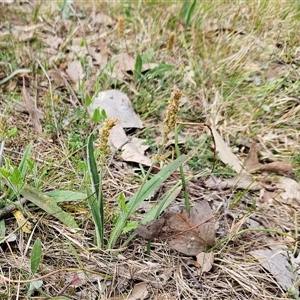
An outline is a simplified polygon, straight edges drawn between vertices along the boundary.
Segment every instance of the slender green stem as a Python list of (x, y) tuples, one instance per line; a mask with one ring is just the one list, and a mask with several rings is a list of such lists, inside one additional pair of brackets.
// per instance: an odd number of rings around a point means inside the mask
[[(188, 213), (190, 212), (190, 204), (187, 187), (185, 176), (184, 172), (183, 167), (181, 164), (179, 168), (180, 172), (180, 176), (181, 178), (184, 195), (185, 203), (185, 208)], [(178, 143), (178, 127), (176, 123), (175, 126), (175, 148), (176, 156), (179, 157), (180, 155), (180, 151)]]
[(11, 79), (15, 76), (19, 74), (25, 73), (29, 73), (32, 71), (28, 69), (18, 69), (16, 70), (8, 76), (3, 79), (0, 81), (0, 85), (1, 85), (5, 83)]
[(147, 255), (150, 255), (151, 245), (151, 240), (148, 240), (147, 245), (147, 252), (146, 250)]

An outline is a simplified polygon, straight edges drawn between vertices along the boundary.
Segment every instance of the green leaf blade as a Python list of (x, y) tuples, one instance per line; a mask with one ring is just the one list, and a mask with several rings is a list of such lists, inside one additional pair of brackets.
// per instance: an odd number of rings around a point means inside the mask
[(25, 183), (20, 192), (21, 196), (22, 195), (31, 202), (49, 214), (53, 216), (59, 220), (64, 224), (69, 227), (78, 229), (79, 227), (78, 225), (72, 216), (66, 212), (61, 209), (57, 204), (54, 199), (53, 199), (37, 189), (26, 184)]
[(135, 209), (149, 196), (177, 169), (183, 163), (187, 160), (188, 156), (186, 155), (182, 155), (165, 167), (157, 174), (154, 177), (144, 184), (140, 188), (129, 201), (127, 204), (127, 211), (122, 213), (119, 217), (115, 226), (110, 236), (108, 245), (108, 249), (112, 249), (115, 245), (124, 228), (125, 228), (128, 220)]
[(38, 268), (42, 258), (42, 246), (40, 238), (37, 238), (35, 241), (32, 249), (30, 258), (31, 270), (32, 275), (34, 275), (36, 272)]

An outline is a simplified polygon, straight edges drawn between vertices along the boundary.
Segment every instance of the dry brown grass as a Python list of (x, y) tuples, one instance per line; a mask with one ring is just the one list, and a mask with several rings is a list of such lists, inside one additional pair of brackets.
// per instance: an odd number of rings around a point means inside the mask
[[(261, 143), (261, 161), (288, 160), (294, 164), (293, 178), (300, 178), (299, 127), (299, 49), (300, 41), (298, 30), (300, 7), (297, 2), (267, 1), (218, 1), (198, 3), (190, 25), (187, 29), (179, 14), (182, 3), (155, 3), (151, 1), (142, 2), (139, 10), (137, 2), (77, 2), (72, 9), (77, 15), (63, 21), (55, 3), (32, 1), (13, 5), (0, 4), (0, 41), (2, 49), (0, 56), (0, 76), (18, 68), (25, 67), (34, 70), (24, 81), (43, 114), (43, 135), (36, 137), (26, 114), (16, 103), (21, 102), (22, 78), (16, 77), (1, 87), (0, 97), (1, 117), (5, 116), (10, 127), (18, 127), (18, 135), (6, 141), (5, 156), (17, 165), (28, 142), (33, 141), (33, 160), (37, 166), (36, 174), (29, 174), (27, 181), (42, 190), (66, 189), (84, 191), (88, 183), (85, 162), (85, 146), (86, 138), (94, 126), (87, 116), (84, 105), (86, 95), (102, 90), (116, 87), (130, 95), (136, 110), (149, 126), (149, 131), (139, 134), (153, 141), (162, 124), (162, 113), (173, 90), (178, 87), (187, 99), (179, 116), (182, 121), (199, 122), (213, 121), (223, 138), (243, 161), (252, 141)], [(183, 256), (171, 249), (165, 241), (156, 241), (152, 243), (150, 256), (146, 254), (146, 242), (136, 238), (126, 247), (109, 252), (95, 248), (93, 224), (85, 200), (75, 204), (62, 204), (65, 210), (73, 214), (82, 229), (80, 233), (73, 233), (51, 217), (29, 205), (25, 208), (29, 218), (35, 225), (30, 236), (17, 229), (18, 225), (10, 215), (5, 220), (7, 232), (15, 231), (17, 238), (14, 243), (5, 242), (0, 245), (0, 299), (43, 299), (63, 295), (73, 299), (132, 299), (129, 295), (137, 283), (147, 282), (148, 299), (295, 299), (248, 253), (253, 250), (273, 245), (284, 245), (292, 252), (299, 253), (298, 244), (299, 208), (277, 202), (261, 204), (258, 192), (245, 192), (229, 214), (229, 205), (241, 195), (236, 189), (212, 191), (204, 187), (203, 180), (195, 179), (189, 186), (191, 203), (207, 198), (214, 210), (216, 217), (217, 242), (224, 240), (214, 251), (215, 259), (211, 271), (202, 274), (194, 264), (193, 258)], [(118, 83), (107, 75), (103, 76), (99, 73), (112, 53), (145, 54), (153, 52), (152, 61), (175, 65), (174, 70), (159, 78), (137, 83), (130, 79)], [(107, 203), (107, 229), (111, 228), (117, 197), (122, 193), (129, 197), (136, 191), (141, 182), (139, 171), (134, 174), (136, 167), (114, 160), (105, 173), (103, 187)], [(104, 65), (79, 57), (86, 73), (81, 88), (74, 83), (61, 86), (55, 80), (49, 83), (48, 72), (57, 68), (63, 73), (75, 55), (67, 50), (67, 41), (87, 39), (91, 48), (101, 50)], [(43, 259), (35, 280), (43, 280), (42, 293), (26, 295), (30, 277), (30, 253), (33, 242), (38, 236), (42, 239)], [(35, 30), (34, 38), (24, 42), (9, 33), (9, 28), (19, 25), (25, 26), (43, 24)], [(181, 131), (197, 145), (204, 132), (195, 126), (186, 127)], [(199, 151), (199, 158), (209, 168), (212, 164), (212, 147), (207, 143), (206, 148)], [(63, 44), (54, 50), (44, 41), (51, 36), (61, 36)], [(270, 232), (248, 231), (238, 234), (249, 227), (249, 218)], [(216, 173), (226, 177), (228, 170), (219, 162)], [(67, 286), (72, 280), (75, 273), (82, 280), (78, 286)], [(175, 175), (162, 189), (174, 184)], [(92, 17), (101, 12), (105, 16), (97, 20)], [(182, 204), (184, 200), (181, 194), (175, 204)], [(167, 45), (171, 35), (174, 39), (172, 47)], [(79, 99), (81, 104), (79, 108), (72, 105)], [(120, 19), (124, 27), (120, 37)], [(200, 173), (190, 166), (189, 172)]]

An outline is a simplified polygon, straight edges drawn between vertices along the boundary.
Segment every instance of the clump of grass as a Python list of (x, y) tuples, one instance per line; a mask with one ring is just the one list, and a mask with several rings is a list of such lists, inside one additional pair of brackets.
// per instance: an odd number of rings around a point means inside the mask
[[(298, 35), (295, 29), (299, 18), (299, 8), (295, 3), (267, 2), (232, 3), (185, 1), (179, 4), (176, 12), (169, 10), (169, 4), (150, 1), (139, 1), (138, 5), (128, 0), (127, 4), (116, 2), (107, 7), (95, 5), (95, 10), (110, 15), (119, 15), (127, 12), (126, 20), (119, 19), (116, 30), (111, 30), (111, 26), (100, 25), (106, 32), (102, 41), (117, 53), (124, 50), (122, 42), (126, 34), (127, 52), (134, 55), (138, 53), (133, 79), (118, 84), (118, 88), (134, 94), (133, 103), (136, 110), (149, 125), (150, 130), (156, 126), (174, 84), (180, 87), (182, 93), (189, 99), (180, 118), (192, 122), (206, 122), (206, 118), (212, 119), (226, 141), (234, 147), (247, 147), (247, 138), (257, 138), (262, 141), (268, 155), (291, 158), (295, 164), (298, 179), (299, 171), (297, 116), (299, 112), (297, 102), (297, 92), (300, 88), (297, 73)], [(214, 271), (202, 275), (202, 289), (195, 289), (191, 278), (174, 276), (174, 288), (181, 291), (184, 298), (203, 297), (203, 293), (210, 293), (211, 298), (222, 298), (256, 299), (258, 294), (267, 299), (274, 299), (286, 297), (276, 282), (272, 283), (270, 273), (267, 277), (262, 268), (257, 271), (257, 263), (247, 257), (247, 253), (253, 250), (254, 244), (265, 246), (265, 240), (260, 231), (251, 231), (242, 220), (240, 232), (248, 231), (235, 237), (233, 232), (226, 238), (226, 230), (218, 236), (223, 244), (217, 244), (218, 255), (215, 259)], [(76, 120), (87, 120), (87, 117), (72, 118), (75, 114), (63, 100), (52, 108), (45, 101), (40, 101), (50, 89), (42, 85), (36, 100), (47, 117), (43, 129), (46, 137), (42, 148), (33, 149), (40, 159), (56, 163), (55, 169), (53, 163), (44, 166), (45, 170), (43, 188), (48, 190), (72, 183), (83, 190), (86, 183), (86, 170), (80, 151), (76, 160), (72, 153), (82, 147), (87, 133), (90, 129), (85, 121), (86, 127), (76, 125)], [(133, 224), (131, 217), (136, 206), (151, 189), (146, 179), (135, 195), (132, 189), (138, 188), (130, 186), (129, 190), (134, 196), (130, 199), (117, 196), (122, 192), (127, 193), (126, 187), (119, 186), (116, 193), (109, 191), (111, 198), (118, 198), (118, 214), (115, 220), (113, 234), (107, 231), (103, 236), (103, 248), (113, 248)], [(32, 41), (22, 43), (9, 36), (0, 39), (3, 45), (1, 53), (1, 79), (20, 67), (30, 67), (37, 64), (31, 53), (42, 54), (45, 46)], [(0, 107), (11, 106), (12, 100), (20, 98), (16, 76), (1, 85)], [(190, 162), (192, 171), (210, 168), (212, 161), (209, 137), (206, 143)], [(157, 69), (152, 72), (142, 73), (140, 61), (144, 61), (146, 49), (151, 49), (152, 55), (149, 61), (174, 67), (159, 73)], [(27, 115), (24, 122), (16, 123), (21, 133), (14, 145), (7, 139), (6, 148), (20, 153), (25, 149)], [(99, 83), (95, 92), (117, 86), (104, 69), (94, 81)], [(262, 217), (267, 220), (269, 215), (276, 219), (277, 210), (291, 218), (291, 208), (277, 203), (275, 213), (272, 206), (267, 206)], [(274, 64), (293, 68), (293, 73), (280, 73), (280, 80), (269, 78), (267, 72)], [(106, 168), (108, 154), (106, 147), (95, 149), (95, 163)], [(187, 152), (204, 143), (199, 136), (199, 130), (189, 129), (185, 135), (196, 137), (193, 145), (186, 144)], [(14, 16), (23, 17), (16, 11), (7, 14), (10, 5), (5, 5), (5, 10), (1, 13), (8, 27), (14, 25)], [(214, 173), (217, 177), (229, 176), (229, 171), (219, 161)], [(201, 197), (213, 197), (212, 204), (218, 203), (213, 191), (203, 188), (200, 182)], [(7, 119), (11, 125), (25, 115), (12, 110)], [(49, 133), (45, 128), (46, 122), (60, 138), (47, 143)], [(86, 23), (86, 18), (70, 18), (73, 29)], [(2, 297), (12, 298), (20, 284), (6, 286), (9, 294)], [(218, 224), (233, 226), (237, 219), (232, 220), (225, 215), (225, 219), (220, 218)], [(163, 134), (177, 131), (176, 120), (165, 125), (169, 127)], [(66, 245), (63, 239), (48, 248), (56, 250)], [(61, 100), (69, 97), (68, 91), (57, 90)], [(115, 186), (121, 176), (110, 169)], [(38, 21), (37, 8), (31, 18), (27, 11), (23, 16)], [(224, 208), (227, 204), (227, 197), (217, 191), (217, 198), (223, 197)], [(150, 184), (162, 185), (162, 179), (155, 178)], [(234, 207), (233, 214), (244, 207), (243, 203)], [(43, 241), (43, 249), (47, 249), (49, 241), (46, 237)], [(53, 127), (53, 117), (58, 118), (58, 127)], [(40, 84), (39, 70), (36, 71), (36, 83)], [(12, 264), (2, 271), (9, 275)], [(139, 245), (137, 240), (134, 244), (141, 247), (139, 254), (143, 252), (144, 245)], [(64, 127), (64, 120), (70, 120), (68, 128)], [(195, 275), (198, 271), (192, 266), (188, 266)], [(64, 49), (58, 53), (64, 61)], [(162, 17), (157, 20), (157, 11), (162, 12)], [(73, 171), (79, 169), (79, 162), (82, 166), (82, 172)], [(43, 3), (38, 13), (44, 13)], [(43, 216), (44, 222), (49, 222), (49, 217)], [(9, 90), (8, 83), (17, 88)], [(44, 15), (47, 22), (54, 20)], [(47, 226), (47, 237), (52, 233)], [(18, 270), (11, 276), (19, 277)], [(123, 181), (129, 183), (128, 177), (123, 177)], [(223, 285), (217, 287), (220, 277)], [(281, 236), (278, 231), (269, 233)], [(46, 266), (49, 253), (43, 262)], [(47, 56), (40, 61), (50, 61)], [(191, 70), (191, 80), (186, 79)], [(222, 214), (222, 204), (217, 211)], [(57, 30), (54, 24), (50, 32)], [(97, 254), (89, 253), (98, 260)], [(7, 229), (12, 224), (8, 219)], [(282, 218), (276, 220), (280, 226)], [(90, 33), (88, 29), (86, 33), (88, 39)], [(162, 297), (160, 289), (157, 297)], [(35, 40), (39, 37), (38, 28)], [(52, 65), (48, 62), (47, 71)], [(257, 198), (254, 192), (250, 197)], [(95, 203), (92, 195), (91, 205)], [(155, 252), (160, 259), (161, 253)], [(176, 54), (173, 48), (176, 42)], [(158, 136), (149, 134), (150, 138)], [(251, 238), (247, 240), (246, 232)], [(134, 261), (140, 260), (136, 255)], [(236, 154), (243, 155), (242, 151)]]

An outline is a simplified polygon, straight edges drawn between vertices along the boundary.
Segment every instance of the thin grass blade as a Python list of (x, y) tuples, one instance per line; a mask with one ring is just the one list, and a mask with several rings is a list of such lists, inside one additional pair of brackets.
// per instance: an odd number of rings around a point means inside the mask
[(24, 196), (27, 199), (34, 204), (59, 220), (64, 224), (69, 227), (78, 229), (79, 227), (75, 220), (74, 219), (71, 215), (64, 211), (56, 204), (55, 200), (45, 194), (37, 189), (26, 184), (24, 184), (20, 192), (20, 194)]
[(88, 203), (90, 207), (92, 214), (93, 220), (95, 225), (97, 241), (97, 247), (102, 248), (104, 244), (104, 219), (103, 204), (102, 183), (101, 172), (99, 177), (97, 165), (95, 160), (93, 142), (92, 135), (90, 135), (88, 139), (87, 148), (87, 159), (88, 167), (90, 174), (92, 185), (92, 193), (88, 199)]

